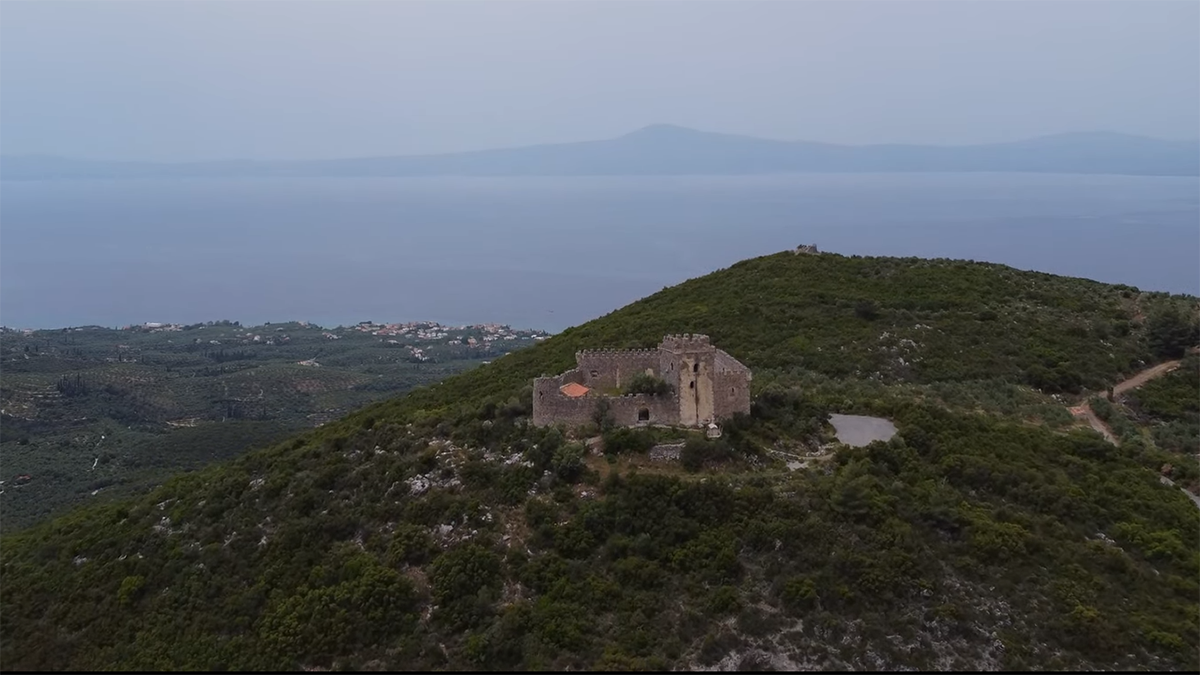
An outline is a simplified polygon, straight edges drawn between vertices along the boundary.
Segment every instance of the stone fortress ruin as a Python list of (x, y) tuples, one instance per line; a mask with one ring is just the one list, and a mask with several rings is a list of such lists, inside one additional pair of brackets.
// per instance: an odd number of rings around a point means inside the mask
[[(731, 355), (713, 346), (705, 334), (666, 335), (656, 349), (630, 350), (584, 350), (576, 353), (577, 367), (557, 376), (536, 378), (534, 382), (533, 424), (543, 426), (559, 423), (584, 424), (591, 422), (601, 401), (608, 401), (608, 415), (620, 426), (659, 425), (702, 427), (750, 410), (750, 370)], [(666, 382), (672, 389), (666, 394), (622, 393), (634, 377), (642, 374), (652, 375)]]

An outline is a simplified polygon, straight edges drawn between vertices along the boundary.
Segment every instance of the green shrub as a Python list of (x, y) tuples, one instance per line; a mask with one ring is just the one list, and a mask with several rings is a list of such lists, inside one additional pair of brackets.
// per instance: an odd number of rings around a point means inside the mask
[(624, 389), (623, 393), (628, 394), (645, 394), (655, 396), (664, 396), (668, 395), (673, 391), (673, 387), (664, 380), (648, 373), (637, 373), (632, 377)]
[(655, 442), (654, 436), (646, 430), (622, 427), (612, 429), (602, 434), (603, 452), (608, 455), (617, 455), (627, 453), (644, 453), (654, 446)]

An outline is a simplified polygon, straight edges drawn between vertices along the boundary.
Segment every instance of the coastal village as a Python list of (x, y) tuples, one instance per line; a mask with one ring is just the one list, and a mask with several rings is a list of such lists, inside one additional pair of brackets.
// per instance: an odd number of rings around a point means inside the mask
[[(115, 352), (104, 360), (111, 362), (135, 362), (140, 335), (181, 333), (191, 339), (166, 338), (168, 343), (189, 344), (215, 349), (245, 346), (296, 346), (347, 339), (356, 342), (370, 341), (382, 347), (406, 349), (410, 361), (421, 362), (437, 360), (438, 354), (450, 350), (459, 358), (477, 355), (501, 355), (519, 347), (547, 339), (551, 335), (543, 330), (514, 328), (505, 324), (489, 323), (450, 326), (431, 321), (380, 323), (367, 320), (353, 325), (327, 328), (305, 321), (264, 324), (260, 326), (244, 326), (234, 321), (212, 321), (193, 324), (156, 322), (128, 325), (115, 329), (98, 326), (73, 327), (46, 331), (0, 327), (0, 332), (18, 334), (29, 337), (42, 333), (112, 332), (128, 337), (113, 345)], [(298, 365), (319, 366), (318, 359), (312, 357), (295, 361)], [(203, 336), (195, 334), (204, 330)]]
[[(364, 321), (351, 326), (340, 326), (328, 329), (306, 321), (296, 321), (277, 324), (267, 323), (256, 327), (260, 332), (250, 331), (234, 333), (234, 337), (250, 342), (259, 343), (267, 341), (271, 336), (268, 331), (283, 332), (289, 329), (314, 329), (322, 331), (322, 337), (332, 340), (340, 339), (348, 334), (366, 334), (381, 337), (404, 337), (424, 341), (464, 341), (471, 346), (506, 340), (543, 340), (550, 336), (548, 332), (534, 329), (516, 329), (507, 325), (490, 323), (447, 326), (431, 321), (419, 321), (396, 323), (378, 323), (371, 321)], [(240, 322), (219, 321), (195, 324), (149, 322), (122, 326), (117, 330), (145, 333), (180, 332), (195, 330), (229, 328), (242, 329)], [(64, 331), (107, 330), (99, 325), (60, 329)], [(30, 334), (35, 330), (0, 327), (0, 330)]]
[[(366, 404), (485, 363), (550, 337), (547, 332), (492, 323), (447, 325), (432, 321), (398, 322), (366, 322), (330, 328), (302, 321), (247, 326), (233, 321), (190, 323), (147, 322), (118, 328), (88, 325), (44, 330), (0, 327), (0, 368), (5, 374), (0, 393), (0, 414), (3, 418), (6, 463), (0, 486), (0, 500), (8, 518), (17, 520), (69, 499), (92, 497), (112, 487), (125, 470), (116, 457), (129, 457), (144, 451), (157, 462), (156, 438), (181, 428), (200, 434), (225, 422), (247, 425), (241, 430), (200, 444), (203, 457), (244, 433), (248, 442), (256, 442), (254, 426), (298, 429), (320, 426)], [(109, 401), (119, 400), (124, 414), (116, 421), (109, 415)], [(53, 447), (54, 461), (46, 463), (40, 453)]]

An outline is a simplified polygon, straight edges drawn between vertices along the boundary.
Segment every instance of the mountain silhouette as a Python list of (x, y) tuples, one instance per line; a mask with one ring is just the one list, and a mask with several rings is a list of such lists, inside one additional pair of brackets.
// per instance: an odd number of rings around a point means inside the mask
[(653, 124), (613, 139), (430, 155), (387, 156), (323, 160), (275, 161), (236, 160), (174, 163), (83, 160), (44, 156), (0, 156), (0, 180), (22, 180), (221, 177), (533, 176), (742, 175), (793, 173), (916, 172), (1018, 172), (1184, 176), (1200, 176), (1200, 142), (1163, 140), (1109, 132), (1080, 132), (1059, 134), (1014, 142), (955, 146), (888, 144), (855, 146), (801, 141), (783, 141), (697, 130), (669, 124)]

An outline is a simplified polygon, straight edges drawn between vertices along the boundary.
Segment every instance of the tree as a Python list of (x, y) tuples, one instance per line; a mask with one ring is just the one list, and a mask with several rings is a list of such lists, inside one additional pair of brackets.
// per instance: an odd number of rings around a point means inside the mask
[(647, 373), (638, 373), (629, 382), (625, 388), (624, 394), (645, 394), (657, 396), (662, 396), (669, 395), (673, 389), (672, 386), (662, 379)]
[(550, 464), (555, 475), (562, 480), (572, 483), (576, 481), (582, 473), (585, 467), (583, 460), (585, 449), (580, 443), (568, 443), (556, 449)]
[(611, 403), (605, 398), (600, 398), (597, 403), (593, 412), (592, 418), (602, 433), (614, 428), (615, 422), (610, 413)]
[(729, 459), (731, 453), (727, 444), (720, 440), (714, 441), (698, 438), (689, 438), (685, 444), (680, 455), (680, 461), (685, 470), (689, 472), (695, 472), (701, 469), (706, 462), (721, 462)]
[(428, 568), (435, 602), (439, 605), (438, 616), (454, 629), (459, 630), (481, 623), (492, 611), (493, 596), (501, 581), (502, 560), (496, 553), (484, 547), (472, 543), (449, 550), (437, 558)]
[(1183, 356), (1186, 350), (1200, 339), (1200, 330), (1195, 321), (1185, 315), (1176, 307), (1170, 307), (1151, 315), (1147, 322), (1147, 338), (1151, 351), (1160, 358), (1178, 358)]
[(655, 443), (654, 437), (645, 431), (626, 428), (615, 428), (603, 433), (603, 446), (605, 454), (614, 455), (630, 452), (645, 452), (651, 449)]
[(855, 315), (859, 318), (872, 321), (879, 317), (879, 309), (875, 302), (871, 300), (862, 300), (855, 304)]

